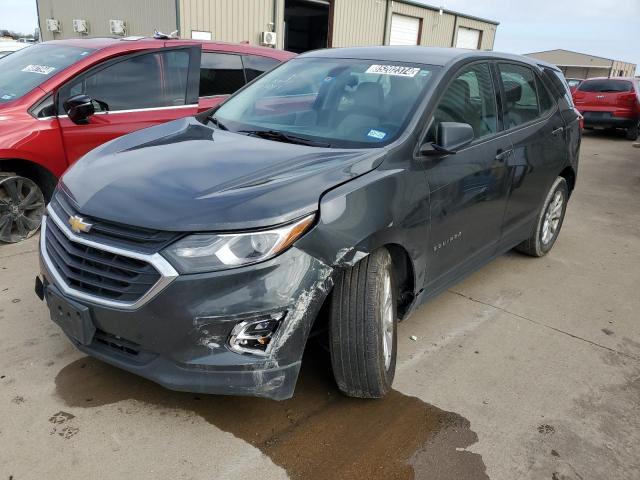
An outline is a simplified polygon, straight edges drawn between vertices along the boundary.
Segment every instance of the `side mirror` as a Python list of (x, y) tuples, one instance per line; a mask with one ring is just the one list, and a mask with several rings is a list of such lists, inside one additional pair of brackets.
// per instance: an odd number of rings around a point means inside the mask
[(456, 151), (472, 142), (474, 138), (474, 132), (472, 126), (466, 123), (450, 122), (442, 122), (438, 125), (437, 132), (437, 138), (436, 142), (430, 143), (426, 143), (421, 147), (420, 152), (422, 155), (455, 154)]
[(80, 94), (70, 98), (64, 102), (63, 106), (70, 120), (74, 123), (80, 125), (88, 124), (90, 115), (91, 117), (95, 112), (95, 108), (92, 100), (88, 95)]

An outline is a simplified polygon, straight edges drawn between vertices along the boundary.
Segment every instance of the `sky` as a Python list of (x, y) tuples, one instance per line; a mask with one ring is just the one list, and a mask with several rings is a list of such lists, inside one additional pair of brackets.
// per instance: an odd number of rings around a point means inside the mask
[[(530, 1), (508, 0), (440, 0), (426, 0), (428, 4), (497, 21), (499, 21), (494, 50), (520, 54), (560, 48), (633, 63), (640, 65), (640, 0), (534, 0)], [(28, 33), (32, 33), (37, 26), (36, 0), (0, 0), (0, 28)]]

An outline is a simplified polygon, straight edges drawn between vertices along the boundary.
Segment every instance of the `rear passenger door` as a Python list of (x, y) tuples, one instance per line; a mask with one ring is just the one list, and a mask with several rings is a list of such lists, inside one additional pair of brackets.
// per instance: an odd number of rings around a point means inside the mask
[(203, 111), (214, 107), (220, 103), (227, 97), (265, 72), (271, 69), (281, 62), (275, 59), (253, 55), (242, 55), (232, 53), (203, 51), (202, 56), (200, 74), (199, 111)]
[[(110, 140), (137, 130), (197, 113), (197, 93), (200, 46), (146, 51), (108, 60), (71, 80), (61, 87), (57, 94), (57, 108), (68, 164), (72, 163), (92, 149)], [(93, 99), (96, 112), (85, 125), (77, 125), (67, 117), (63, 105), (67, 98), (84, 93)]]
[(430, 197), (431, 232), (428, 246), (430, 258), (428, 269), (428, 282), (438, 285), (449, 282), (493, 255), (499, 242), (509, 183), (506, 164), (511, 152), (511, 145), (507, 135), (503, 133), (498, 107), (498, 93), (489, 62), (479, 62), (464, 67), (455, 74), (437, 104), (426, 140), (435, 141), (440, 122), (455, 122), (466, 123), (472, 126), (475, 137), (472, 143), (453, 154), (423, 159), (422, 163), (425, 167)]
[(528, 65), (504, 62), (497, 64), (497, 71), (501, 84), (504, 121), (514, 151), (507, 164), (511, 181), (511, 186), (504, 218), (502, 248), (509, 248), (530, 235), (540, 207), (551, 185), (567, 160), (566, 127), (558, 106), (536, 70)]

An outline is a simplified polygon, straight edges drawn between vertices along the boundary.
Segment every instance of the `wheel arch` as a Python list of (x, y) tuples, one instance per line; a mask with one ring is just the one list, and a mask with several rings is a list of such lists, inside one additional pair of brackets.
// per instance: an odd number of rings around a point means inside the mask
[(10, 158), (8, 159), (0, 159), (0, 173), (11, 173), (28, 178), (36, 182), (43, 192), (47, 201), (49, 201), (57, 183), (58, 179), (52, 172), (38, 163), (33, 161), (16, 158)]
[(568, 188), (569, 192), (569, 195), (571, 195), (575, 187), (576, 179), (576, 172), (572, 166), (567, 166), (560, 172), (559, 176), (565, 179), (567, 183)]

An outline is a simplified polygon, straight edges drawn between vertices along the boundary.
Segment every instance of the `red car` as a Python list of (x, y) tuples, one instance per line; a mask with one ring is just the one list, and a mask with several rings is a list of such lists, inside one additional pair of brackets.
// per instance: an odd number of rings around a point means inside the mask
[(215, 106), (227, 96), (264, 72), (295, 55), (288, 52), (242, 44), (232, 44), (186, 40), (141, 38), (117, 39), (97, 38), (54, 41), (36, 45), (0, 59), (0, 212), (0, 241), (16, 242), (34, 233), (38, 228), (45, 202), (49, 200), (58, 179), (69, 166), (90, 150), (108, 141), (131, 132), (160, 123), (195, 114)]
[(574, 104), (584, 118), (584, 125), (585, 129), (602, 128), (620, 128), (626, 130), (626, 137), (631, 140), (636, 140), (639, 134), (640, 124), (640, 84), (636, 78), (596, 78), (584, 80), (573, 93)]

